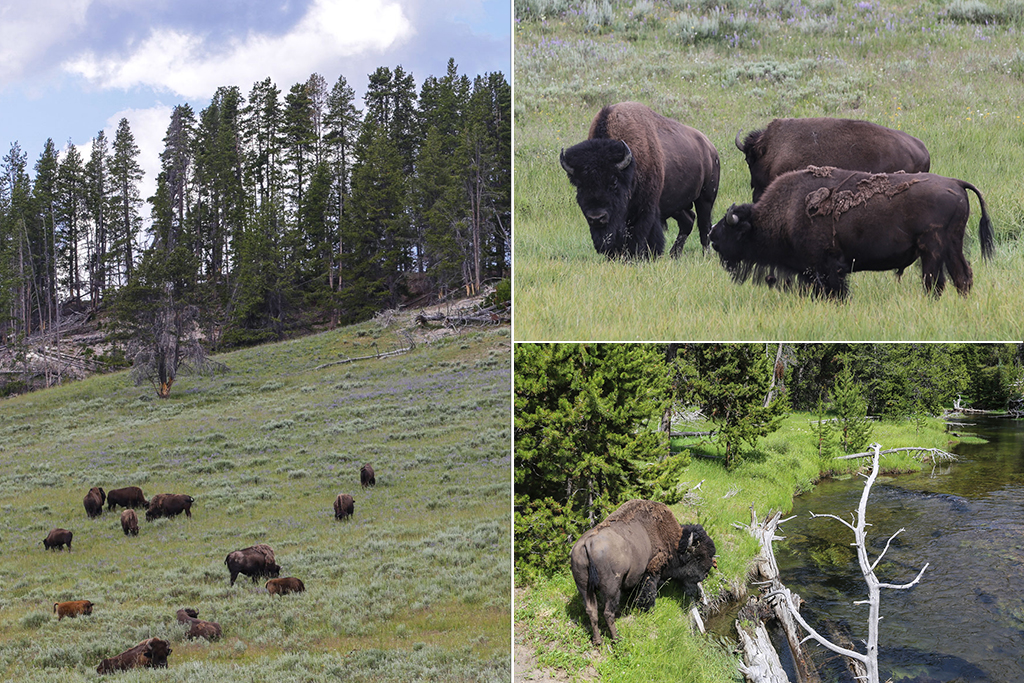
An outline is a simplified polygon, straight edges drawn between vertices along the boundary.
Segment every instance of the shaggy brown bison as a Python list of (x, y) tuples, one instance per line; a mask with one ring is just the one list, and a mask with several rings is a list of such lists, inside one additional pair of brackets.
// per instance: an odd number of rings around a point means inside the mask
[(720, 168), (717, 150), (702, 132), (659, 114), (639, 103), (625, 102), (604, 107), (593, 120), (587, 140), (562, 151), (560, 162), (576, 192), (577, 202), (588, 223), (595, 249), (608, 257), (656, 257), (663, 253), (667, 218), (674, 218), (680, 229), (671, 250), (671, 256), (679, 256), (696, 218), (702, 245), (707, 248), (713, 205), (718, 193)]
[(354, 500), (352, 496), (348, 494), (339, 494), (334, 502), (335, 518), (341, 520), (349, 518), (354, 513)]
[(184, 512), (187, 518), (191, 518), (191, 506), (194, 501), (193, 497), (183, 494), (157, 494), (150, 500), (146, 514), (147, 521), (162, 517), (172, 517)]
[(102, 514), (105, 497), (104, 490), (100, 487), (92, 487), (84, 498), (83, 503), (88, 517), (93, 518), (100, 516)]
[(76, 601), (55, 602), (53, 608), (53, 612), (57, 615), (58, 621), (65, 617), (74, 618), (83, 615), (92, 615), (93, 603), (87, 600), (74, 600)]
[(972, 271), (963, 253), (963, 241), (970, 210), (968, 189), (978, 196), (981, 209), (979, 228), (982, 253), (987, 259), (993, 252), (993, 232), (985, 202), (979, 190), (968, 182), (925, 173), (870, 174), (833, 168), (813, 167), (779, 176), (756, 204), (733, 205), (711, 231), (712, 245), (735, 280), (744, 281), (754, 272), (765, 272), (769, 281), (781, 274), (788, 279), (793, 278), (816, 293), (838, 298), (848, 295), (846, 275), (855, 271), (896, 269), (899, 273), (920, 258), (924, 288), (939, 297), (944, 289), (947, 270), (959, 292), (966, 296), (972, 285)]
[(148, 507), (149, 503), (145, 498), (141, 489), (135, 485), (123, 488), (111, 490), (107, 495), (107, 500), (108, 510), (112, 511), (119, 505), (126, 508), (144, 509)]
[(364, 464), (360, 471), (360, 480), (363, 488), (375, 486), (375, 475), (373, 467), (369, 464)]
[(61, 528), (56, 528), (51, 530), (43, 541), (44, 549), (48, 550), (53, 549), (59, 550), (65, 545), (70, 552), (71, 548), (71, 544), (73, 535), (71, 531)]
[(232, 587), (239, 573), (248, 576), (255, 584), (260, 577), (277, 578), (281, 569), (275, 562), (273, 550), (265, 544), (259, 544), (254, 546), (240, 550), (233, 551), (227, 555), (225, 561), (230, 573), (230, 583)]
[(598, 590), (602, 594), (604, 602), (603, 612), (612, 640), (617, 639), (615, 620), (623, 591), (638, 590), (637, 605), (641, 610), (653, 607), (658, 587), (668, 579), (679, 580), (688, 594), (699, 595), (697, 584), (705, 578), (715, 564), (715, 544), (700, 525), (680, 525), (665, 504), (644, 500), (632, 500), (626, 502), (601, 523), (584, 533), (571, 550), (571, 570), (591, 625), (593, 644), (600, 645), (602, 641), (599, 625)]
[(103, 659), (96, 669), (98, 673), (103, 674), (143, 667), (154, 668), (167, 668), (167, 657), (173, 652), (168, 641), (158, 638), (148, 638), (134, 647), (114, 657)]
[(220, 625), (216, 622), (207, 621), (198, 619), (198, 614), (196, 610), (191, 608), (185, 608), (177, 611), (176, 615), (178, 622), (189, 626), (189, 630), (186, 634), (187, 638), (192, 639), (203, 638), (209, 641), (217, 640), (221, 637), (222, 633)]
[(737, 148), (744, 153), (751, 175), (753, 202), (757, 202), (772, 180), (787, 172), (802, 169), (808, 166), (832, 166), (849, 170), (874, 173), (917, 172), (929, 172), (930, 156), (925, 146), (920, 140), (905, 133), (865, 121), (834, 118), (784, 118), (772, 120), (766, 128), (749, 133), (741, 144), (738, 133), (735, 142)]
[(276, 595), (285, 595), (292, 593), (304, 592), (305, 588), (303, 582), (299, 579), (294, 577), (273, 578), (266, 582), (266, 589), (271, 596)]
[(122, 511), (120, 520), (123, 532), (126, 536), (129, 535), (137, 536), (139, 532), (138, 521), (137, 515), (134, 509), (130, 508)]

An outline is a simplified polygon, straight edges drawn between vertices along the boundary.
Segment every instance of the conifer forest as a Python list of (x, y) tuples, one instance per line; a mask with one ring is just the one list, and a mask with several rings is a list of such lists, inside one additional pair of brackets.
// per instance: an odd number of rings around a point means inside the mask
[(50, 138), (34, 163), (15, 141), (0, 161), (0, 341), (8, 343), (60, 325), (62, 314), (102, 310), (138, 319), (139, 311), (156, 305), (177, 315), (187, 310), (210, 347), (242, 346), (281, 338), (292, 330), (365, 321), (380, 310), (460, 292), (472, 294), (509, 274), (511, 215), (511, 91), (503, 73), (463, 76), (452, 59), (445, 75), (423, 77), (418, 92), (415, 77), (400, 67), (381, 67), (369, 75), (361, 103), (344, 75), (332, 82), (318, 73), (284, 91), (268, 77), (245, 92), (237, 86), (219, 87), (206, 107), (197, 112), (187, 103), (176, 105), (167, 124), (154, 196), (141, 197), (139, 150), (127, 119), (122, 119), (111, 140), (101, 129), (88, 146), (61, 145)]

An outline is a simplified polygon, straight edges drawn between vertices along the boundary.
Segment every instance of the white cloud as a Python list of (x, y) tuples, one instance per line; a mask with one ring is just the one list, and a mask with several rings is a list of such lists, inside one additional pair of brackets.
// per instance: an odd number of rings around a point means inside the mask
[(218, 86), (235, 84), (245, 86), (269, 76), (278, 81), (302, 81), (320, 64), (328, 64), (333, 60), (366, 52), (382, 52), (414, 34), (413, 26), (397, 3), (386, 0), (314, 0), (308, 12), (288, 34), (277, 36), (251, 32), (245, 39), (235, 39), (224, 45), (209, 45), (201, 36), (170, 29), (156, 29), (125, 58), (99, 57), (91, 53), (64, 63), (64, 70), (82, 76), (101, 87), (125, 89), (140, 86), (163, 88), (188, 98), (209, 97)]
[(17, 0), (6, 0), (0, 3), (0, 64), (4, 65), (0, 71), (0, 87), (17, 80), (25, 75), (31, 64), (79, 32), (84, 23), (90, 0), (35, 0), (28, 2)]

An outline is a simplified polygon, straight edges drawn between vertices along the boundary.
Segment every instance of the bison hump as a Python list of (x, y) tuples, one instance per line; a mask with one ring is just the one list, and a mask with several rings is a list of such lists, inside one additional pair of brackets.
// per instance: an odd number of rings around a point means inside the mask
[(651, 556), (646, 570), (653, 573), (660, 573), (667, 563), (672, 553), (676, 553), (682, 534), (682, 528), (669, 508), (663, 503), (645, 500), (631, 500), (624, 503), (594, 529), (612, 526), (638, 524), (647, 535), (651, 546)]

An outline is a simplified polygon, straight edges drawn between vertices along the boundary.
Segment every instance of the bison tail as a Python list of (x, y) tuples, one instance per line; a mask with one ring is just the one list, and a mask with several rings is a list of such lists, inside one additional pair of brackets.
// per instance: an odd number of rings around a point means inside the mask
[(56, 613), (57, 609), (57, 607), (59, 603), (55, 602), (53, 606), (53, 613)]
[[(597, 592), (599, 585), (599, 578), (596, 566), (595, 564), (589, 556), (589, 551), (587, 551), (588, 569), (588, 592)], [(587, 550), (585, 546), (584, 548), (585, 552)]]
[(982, 256), (986, 259), (991, 259), (994, 253), (994, 235), (985, 200), (979, 190), (969, 182), (961, 181), (963, 187), (974, 192), (978, 197), (981, 210), (981, 217), (979, 225), (979, 237), (981, 244)]

